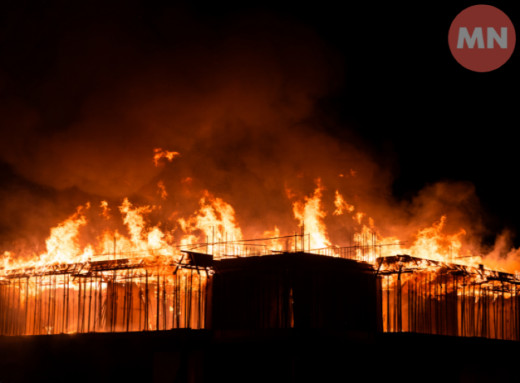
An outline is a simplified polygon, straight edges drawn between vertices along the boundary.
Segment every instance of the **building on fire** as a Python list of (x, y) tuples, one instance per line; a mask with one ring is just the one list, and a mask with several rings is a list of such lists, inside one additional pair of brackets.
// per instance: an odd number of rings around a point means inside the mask
[[(435, 336), (485, 342), (520, 340), (520, 280), (514, 275), (485, 269), (400, 255), (376, 258), (374, 262), (364, 262), (365, 258), (377, 255), (377, 246), (323, 249), (315, 251), (298, 249), (299, 237), (285, 251), (273, 252), (247, 244), (228, 252), (230, 244), (208, 245), (204, 248), (183, 250), (176, 256), (118, 258), (71, 264), (57, 264), (3, 271), (0, 277), (0, 356), (15, 339), (46, 339), (34, 342), (70, 342), (74, 339), (90, 339), (88, 349), (96, 356), (96, 343), (114, 334), (152, 349), (157, 347), (157, 338), (168, 339), (170, 346), (161, 345), (152, 362), (154, 374), (178, 377), (172, 380), (154, 381), (207, 381), (208, 369), (225, 374), (214, 365), (223, 363), (221, 349), (241, 360), (239, 371), (256, 364), (229, 348), (237, 342), (259, 360), (280, 352), (271, 348), (265, 339), (270, 339), (275, 347), (289, 347), (300, 359), (292, 359), (289, 367), (278, 365), (270, 359), (271, 367), (283, 376), (301, 377), (305, 358), (300, 347), (301, 334), (316, 347), (325, 347), (316, 361), (326, 355), (335, 361), (345, 350), (330, 356), (331, 339), (343, 339), (343, 346), (356, 347), (366, 353), (386, 354), (387, 362), (395, 357), (380, 348), (395, 347), (391, 337), (410, 334), (421, 339), (421, 343), (431, 343)], [(412, 354), (418, 343), (417, 338), (400, 338), (401, 345), (408, 342)], [(173, 344), (183, 346), (174, 352), (166, 351)], [(367, 362), (358, 355), (356, 364), (365, 366)], [(81, 338), (69, 338), (74, 333)], [(122, 355), (131, 352), (118, 350)], [(403, 345), (394, 349), (403, 351)]]

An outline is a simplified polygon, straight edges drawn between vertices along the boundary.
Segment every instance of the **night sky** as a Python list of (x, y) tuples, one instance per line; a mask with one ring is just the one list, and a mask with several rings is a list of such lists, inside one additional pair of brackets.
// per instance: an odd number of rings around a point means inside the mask
[[(0, 186), (3, 190), (0, 209), (8, 212), (10, 200), (4, 194), (25, 189), (38, 190), (28, 194), (27, 203), (31, 204), (72, 195), (74, 201), (95, 190), (76, 185), (74, 177), (64, 177), (59, 183), (47, 184), (43, 172), (53, 173), (51, 164), (36, 173), (30, 171), (53, 155), (51, 145), (48, 154), (33, 154), (33, 144), (45, 137), (67, 134), (79, 129), (86, 109), (98, 116), (103, 115), (107, 127), (94, 135), (100, 141), (113, 139), (109, 121), (115, 99), (141, 92), (139, 87), (118, 91), (128, 78), (151, 78), (148, 73), (159, 73), (150, 86), (160, 94), (169, 92), (160, 79), (170, 66), (175, 73), (170, 80), (174, 92), (180, 88), (205, 89), (214, 68), (226, 67), (216, 52), (214, 62), (201, 55), (196, 69), (175, 57), (180, 51), (197, 58), (198, 53), (221, 49), (221, 41), (241, 41), (242, 33), (250, 39), (278, 46), (274, 52), (282, 52), (290, 74), (306, 85), (291, 84), (292, 96), (305, 91), (315, 96), (311, 113), (299, 113), (308, 125), (312, 125), (341, 144), (355, 145), (392, 173), (391, 192), (397, 201), (410, 200), (423, 188), (438, 181), (468, 182), (474, 186), (488, 234), (508, 228), (515, 233), (520, 226), (520, 209), (517, 167), (519, 163), (516, 132), (519, 126), (519, 68), (518, 47), (504, 66), (490, 73), (474, 73), (460, 66), (452, 57), (447, 42), (448, 29), (454, 17), (472, 2), (417, 3), (397, 4), (392, 2), (355, 4), (327, 1), (312, 3), (288, 2), (188, 3), (131, 1), (28, 2), (4, 1), (0, 7), (0, 121), (2, 132), (0, 164)], [(491, 2), (507, 14), (519, 30), (520, 17), (512, 2)], [(0, 230), (12, 230), (14, 223), (3, 220)], [(306, 35), (316, 47), (306, 51)], [(291, 60), (304, 51), (302, 59)], [(196, 96), (195, 90), (190, 93), (185, 99)], [(190, 84), (195, 72), (201, 74)], [(102, 101), (91, 105), (94, 98)]]

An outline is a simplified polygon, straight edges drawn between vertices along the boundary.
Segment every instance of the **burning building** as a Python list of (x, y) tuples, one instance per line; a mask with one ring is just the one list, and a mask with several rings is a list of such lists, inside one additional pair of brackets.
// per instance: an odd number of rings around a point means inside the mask
[[(323, 328), (367, 332), (404, 332), (511, 340), (520, 340), (519, 288), (520, 280), (514, 275), (485, 268), (425, 259), (406, 255), (376, 256), (382, 245), (373, 245), (312, 250), (304, 248), (306, 234), (282, 238), (291, 241), (292, 250), (269, 251), (266, 244), (282, 237), (251, 241), (234, 241), (197, 245), (198, 250), (181, 250), (173, 256), (120, 258), (72, 263), (60, 263), (4, 270), (0, 282), (0, 335), (30, 335), (78, 333), (155, 331), (178, 329), (223, 329), (232, 330), (272, 328)], [(374, 259), (372, 264), (362, 258)], [(208, 252), (200, 251), (202, 245)]]
[[(350, 9), (275, 3), (279, 12), (258, 12), (263, 5), (243, 2), (239, 11), (221, 3), (176, 5), (137, 2), (10, 5), (3, 11), (0, 122), (4, 129), (0, 147), (0, 382), (49, 380), (124, 381), (247, 381), (330, 381), (358, 370), (367, 376), (388, 380), (390, 371), (424, 377), (442, 362), (457, 361), (469, 371), (479, 371), (482, 359), (501, 367), (509, 360), (500, 350), (516, 354), (520, 335), (518, 307), (519, 251), (504, 230), (515, 225), (518, 211), (510, 167), (517, 160), (514, 140), (504, 140), (516, 118), (510, 94), (502, 89), (509, 79), (463, 77), (442, 43), (457, 5), (428, 7), (422, 18), (411, 19), (393, 3), (382, 8), (360, 3)], [(393, 33), (418, 48), (395, 50), (394, 39), (380, 39)], [(484, 222), (482, 211), (498, 203), (498, 222)], [(483, 148), (496, 148), (495, 155), (478, 155)], [(420, 30), (420, 43), (404, 30)], [(484, 358), (476, 350), (488, 350)]]
[[(217, 259), (211, 254), (185, 250), (167, 263), (163, 257), (131, 258), (68, 264), (57, 264), (4, 271), (0, 289), (1, 335), (31, 335), (75, 333), (154, 331), (182, 329), (329, 328), (375, 331), (377, 327), (376, 292), (376, 277), (369, 265), (349, 259), (322, 256), (301, 251), (259, 254), (257, 248), (245, 255), (219, 255)], [(231, 246), (241, 248), (239, 243), (211, 244), (223, 249)], [(336, 305), (338, 293), (347, 304)], [(249, 251), (253, 245), (249, 244), (242, 251)], [(329, 292), (335, 291), (334, 298)]]
[(482, 267), (471, 267), (416, 258), (404, 255), (378, 259), (377, 266), (381, 272), (383, 328), (388, 332), (407, 332), (459, 336), (482, 337), (497, 339), (519, 340), (518, 296), (519, 280), (515, 275), (502, 272), (487, 270)]
[[(265, 372), (255, 374), (253, 381), (264, 381), (276, 374), (280, 381), (332, 378), (338, 375), (346, 358), (357, 368), (367, 370), (372, 362), (366, 355), (385, 349), (399, 350), (394, 359), (391, 355), (381, 362), (388, 369), (397, 362), (398, 355), (419, 348), (427, 360), (427, 352), (452, 341), (453, 358), (464, 355), (460, 373), (464, 377), (473, 369), (473, 342), (497, 349), (496, 358), (507, 348), (513, 356), (520, 337), (518, 278), (516, 274), (494, 270), (470, 258), (460, 257), (459, 235), (446, 236), (441, 233), (443, 221), (417, 234), (417, 241), (408, 246), (377, 233), (371, 221), (352, 237), (352, 245), (340, 247), (331, 244), (323, 221), (322, 186), (318, 185), (313, 194), (292, 207), (301, 224), (299, 233), (283, 236), (276, 230), (262, 238), (246, 239), (235, 222), (233, 209), (223, 201), (204, 192), (196, 215), (178, 219), (183, 234), (177, 242), (157, 225), (150, 225), (145, 218), (151, 208), (135, 206), (125, 199), (119, 208), (126, 230), (107, 231), (95, 237), (98, 241), (81, 243), (81, 229), (87, 227), (86, 213), (90, 207), (85, 206), (54, 228), (46, 242), (46, 251), (38, 256), (25, 258), (6, 252), (0, 274), (0, 354), (4, 359), (4, 376), (13, 381), (32, 381), (40, 376), (54, 380), (60, 360), (67, 360), (66, 377), (78, 369), (86, 369), (84, 380), (136, 379), (160, 381), (201, 382), (223, 379), (238, 381), (252, 370)], [(356, 223), (365, 219), (335, 191), (334, 196), (335, 215), (351, 214)], [(17, 368), (28, 363), (37, 365), (38, 373)], [(108, 216), (108, 206), (104, 202), (100, 206), (102, 219)], [(415, 359), (414, 368), (423, 369), (424, 361)], [(235, 361), (232, 372), (226, 368), (230, 357)], [(497, 371), (493, 369), (481, 376), (495, 376)], [(349, 353), (353, 348), (359, 351), (354, 358)]]

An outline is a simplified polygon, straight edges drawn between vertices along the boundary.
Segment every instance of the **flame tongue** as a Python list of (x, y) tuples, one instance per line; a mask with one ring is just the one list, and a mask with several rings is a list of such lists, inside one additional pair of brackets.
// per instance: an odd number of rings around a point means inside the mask
[(297, 201), (293, 203), (293, 210), (295, 218), (298, 219), (305, 232), (309, 233), (310, 237), (310, 249), (316, 249), (325, 248), (331, 246), (324, 221), (326, 214), (323, 210), (321, 204), (322, 193), (324, 189), (319, 179), (316, 188), (311, 197), (305, 197), (304, 202)]
[(169, 162), (170, 162), (181, 154), (175, 151), (171, 151), (159, 148), (155, 148), (154, 151), (153, 161), (155, 166), (159, 166), (159, 165), (163, 159)]
[[(179, 218), (179, 223), (185, 235), (181, 240), (181, 244), (187, 246), (194, 245), (197, 239), (197, 233), (202, 233), (204, 236), (203, 242), (209, 243), (224, 242), (224, 249), (220, 246), (218, 250), (226, 252), (230, 250), (227, 242), (232, 242), (241, 241), (243, 238), (241, 229), (236, 222), (234, 208), (220, 198), (214, 196), (206, 190), (203, 195), (199, 202), (200, 208), (192, 216), (187, 219)], [(206, 252), (215, 253), (215, 245), (208, 245)]]
[(88, 204), (84, 207), (80, 207), (70, 218), (51, 229), (50, 237), (46, 241), (46, 252), (40, 255), (38, 263), (39, 266), (51, 263), (59, 263), (82, 262), (86, 261), (92, 254), (92, 248), (89, 246), (83, 249), (80, 248), (77, 241), (80, 228), (87, 224), (87, 220), (83, 214), (83, 210), (90, 207)]
[[(168, 259), (178, 257), (180, 249), (199, 249), (218, 256), (238, 255), (244, 247), (244, 235), (232, 205), (205, 189), (200, 196), (197, 210), (191, 214), (182, 216), (179, 212), (172, 213), (168, 223), (172, 228), (166, 231), (159, 221), (152, 225), (150, 215), (163, 208), (150, 205), (135, 206), (126, 197), (117, 209), (111, 209), (107, 201), (101, 201), (98, 206), (103, 222), (112, 222), (118, 218), (113, 212), (119, 212), (125, 229), (105, 229), (96, 239), (85, 244), (80, 243), (81, 232), (91, 225), (86, 214), (92, 209), (89, 203), (79, 207), (70, 217), (52, 229), (45, 243), (47, 249), (37, 257), (8, 251), (3, 252), (4, 270), (32, 266), (44, 266), (48, 264), (85, 262), (94, 259), (132, 258), (136, 257), (159, 256)], [(375, 263), (378, 257), (406, 254), (419, 258), (470, 265), (481, 263), (485, 260), (471, 252), (465, 244), (467, 232), (461, 228), (455, 232), (447, 232), (448, 215), (444, 215), (435, 223), (418, 227), (410, 240), (402, 244), (398, 234), (384, 235), (374, 219), (346, 200), (339, 189), (335, 190), (333, 201), (324, 201), (325, 189), (321, 179), (317, 179), (315, 189), (311, 194), (298, 199), (297, 193), (287, 190), (287, 196), (292, 202), (292, 212), (300, 227), (301, 242), (282, 235), (278, 225), (272, 231), (269, 224), (257, 231), (254, 237), (274, 237), (261, 245), (272, 250), (315, 250), (331, 248), (329, 255), (344, 256), (339, 246), (333, 246), (329, 231), (337, 236), (337, 227), (331, 232), (331, 223), (347, 229), (341, 235), (347, 239), (338, 245), (350, 244), (354, 249), (349, 255), (366, 262)], [(163, 160), (172, 161), (180, 153), (156, 148), (153, 156), (156, 166)], [(162, 204), (168, 196), (163, 180), (156, 182)], [(187, 189), (193, 188), (192, 177), (184, 177), (181, 186)], [(294, 227), (294, 220), (285, 227)], [(326, 206), (334, 206), (327, 212)]]

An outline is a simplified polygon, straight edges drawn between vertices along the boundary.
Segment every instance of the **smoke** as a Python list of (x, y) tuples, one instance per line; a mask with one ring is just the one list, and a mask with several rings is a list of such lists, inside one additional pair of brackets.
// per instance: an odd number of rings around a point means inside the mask
[[(0, 121), (7, 131), (0, 143), (0, 158), (25, 182), (3, 192), (1, 202), (4, 243), (17, 238), (38, 237), (62, 219), (65, 212), (87, 200), (93, 200), (93, 211), (103, 198), (117, 205), (127, 196), (138, 202), (160, 204), (163, 208), (153, 211), (164, 224), (195, 211), (201, 190), (209, 190), (233, 206), (246, 237), (277, 227), (290, 232), (297, 227), (287, 195), (289, 189), (300, 199), (312, 193), (317, 179), (321, 180), (325, 210), (332, 216), (335, 190), (340, 190), (348, 202), (371, 217), (384, 235), (412, 236), (420, 226), (430, 225), (446, 215), (448, 233), (466, 229), (471, 242), (483, 232), (475, 189), (467, 183), (440, 183), (426, 187), (411, 201), (394, 201), (391, 189), (393, 178), (390, 170), (380, 160), (376, 161), (362, 141), (347, 133), (349, 142), (331, 133), (330, 121), (320, 118), (319, 101), (346, 84), (343, 60), (312, 31), (294, 21), (267, 14), (255, 15), (242, 14), (217, 20), (197, 15), (182, 7), (173, 7), (141, 16), (139, 6), (121, 11), (112, 8), (96, 14), (78, 8), (64, 21), (57, 20), (51, 12), (31, 17), (8, 31), (11, 36), (21, 34), (23, 43), (28, 47), (24, 57), (34, 62), (18, 66), (22, 56), (18, 51), (0, 67), (1, 104)], [(181, 153), (170, 162), (155, 166), (153, 156), (156, 147)], [(331, 235), (341, 239), (353, 222), (343, 220)], [(51, 26), (37, 35), (25, 30), (31, 24)]]
[[(211, 27), (195, 19), (187, 10), (181, 8), (168, 10), (173, 24), (166, 25), (167, 16), (154, 16), (163, 29), (153, 31), (145, 21), (128, 25), (125, 18), (103, 15), (87, 23), (84, 16), (78, 19), (84, 28), (73, 27), (69, 21), (61, 24), (49, 14), (43, 14), (36, 24), (57, 23), (50, 32), (32, 38), (23, 25), (10, 31), (13, 36), (20, 32), (28, 47), (43, 43), (45, 56), (36, 58), (34, 64), (44, 68), (16, 67), (17, 58), (13, 57), (5, 63), (3, 101), (0, 113), (6, 132), (0, 144), (0, 158), (28, 183), (28, 189), (40, 186), (61, 193), (72, 188), (92, 197), (120, 200), (124, 197), (149, 198), (160, 179), (172, 200), (179, 196), (183, 178), (190, 177), (194, 180), (191, 188), (211, 190), (245, 206), (277, 205), (270, 199), (283, 191), (285, 179), (308, 173), (312, 179), (327, 162), (327, 137), (321, 135), (319, 126), (310, 127), (304, 122), (312, 117), (316, 101), (333, 89), (342, 74), (330, 70), (337, 59), (314, 34), (303, 27), (268, 15), (231, 19)], [(39, 191), (29, 190), (29, 203), (15, 203), (16, 197), (3, 203), (22, 216), (31, 215), (28, 207), (38, 203)], [(179, 152), (181, 156), (166, 166), (154, 167), (153, 152), (158, 147)], [(30, 81), (19, 77), (30, 69), (38, 71)], [(259, 211), (251, 211), (244, 219), (259, 217)], [(136, 22), (139, 18), (130, 10), (129, 20)], [(351, 157), (338, 153), (337, 161)]]
[[(294, 126), (310, 117), (315, 99), (327, 93), (334, 78), (328, 71), (327, 56), (317, 39), (309, 32), (286, 26), (282, 21), (271, 20), (260, 22), (239, 21), (220, 30), (220, 36), (211, 36), (212, 31), (200, 32), (201, 36), (186, 36), (182, 44), (164, 45), (152, 49), (150, 41), (136, 41), (134, 37), (119, 31), (114, 37), (114, 28), (102, 25), (88, 32), (75, 31), (58, 39), (55, 68), (41, 80), (41, 85), (36, 91), (40, 104), (33, 106), (27, 100), (11, 99), (4, 106), (4, 125), (11, 131), (1, 143), (2, 159), (12, 165), (19, 174), (36, 183), (59, 189), (76, 187), (88, 193), (119, 197), (138, 192), (159, 174), (151, 159), (154, 148), (164, 147), (179, 151), (184, 156), (197, 152), (202, 155), (203, 166), (215, 174), (215, 168), (245, 166), (244, 154), (251, 150), (277, 150), (281, 148), (265, 144), (271, 139), (293, 146), (289, 136), (298, 133)], [(77, 111), (66, 119), (59, 111), (68, 93), (81, 95), (71, 109)], [(168, 35), (184, 32), (184, 26), (177, 26)]]
[(485, 254), (486, 263), (497, 270), (503, 270), (511, 272), (520, 270), (520, 249), (514, 248), (512, 235), (509, 230), (505, 230), (497, 236), (494, 244), (491, 249), (488, 250), (489, 252)]

